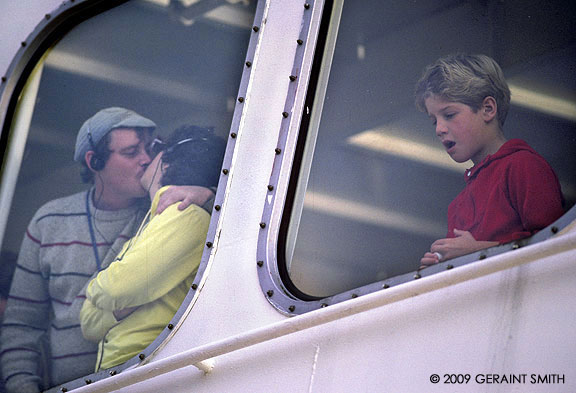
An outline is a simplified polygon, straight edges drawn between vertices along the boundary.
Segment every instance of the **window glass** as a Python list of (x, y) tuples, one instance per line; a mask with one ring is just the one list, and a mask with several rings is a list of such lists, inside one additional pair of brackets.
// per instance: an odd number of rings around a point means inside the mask
[[(157, 134), (167, 138), (177, 127), (188, 124), (212, 128), (225, 144), (231, 123), (256, 7), (256, 0), (191, 1), (133, 0), (95, 16), (82, 14), (80, 18), (88, 18), (76, 26), (55, 43), (42, 59), (28, 83), (11, 130), (11, 143), (3, 153), (15, 155), (10, 165), (3, 168), (4, 201), (12, 199), (10, 210), (2, 242), (2, 279), (10, 277), (3, 270), (12, 271), (29, 222), (37, 210), (48, 201), (80, 192), (91, 187), (80, 180), (81, 165), (73, 160), (77, 134), (84, 121), (103, 108), (114, 107), (129, 108), (157, 123)], [(47, 263), (42, 270), (28, 273), (41, 275), (49, 284), (55, 274)], [(53, 293), (50, 286), (50, 298), (55, 307), (62, 307), (60, 300), (68, 294)], [(52, 384), (79, 377), (94, 370), (95, 354), (94, 362), (85, 373), (70, 374)], [(15, 189), (6, 180), (9, 175), (17, 176)], [(75, 321), (67, 321), (67, 327), (52, 325), (52, 329), (65, 330)], [(41, 253), (48, 253), (53, 245), (42, 244)], [(100, 247), (99, 228), (95, 227), (96, 247)], [(124, 158), (129, 158), (130, 152), (125, 152)]]
[(576, 78), (573, 71), (576, 66), (576, 6), (562, 1), (477, 1), (393, 2), (371, 1), (344, 1), (341, 20), (308, 182), (298, 187), (307, 187), (294, 249), (289, 248), (286, 256), (290, 278), (300, 291), (313, 296), (327, 296), (418, 269), (421, 258), (432, 242), (446, 236), (447, 206), (464, 187), (464, 170), (473, 166), (471, 162), (460, 164), (453, 162), (437, 139), (431, 120), (415, 108), (413, 91), (424, 67), (444, 55), (462, 52), (492, 56), (501, 66), (512, 91), (512, 104), (504, 128), (506, 139), (523, 138), (550, 163), (559, 177), (568, 209), (576, 200), (574, 143), (576, 139)]

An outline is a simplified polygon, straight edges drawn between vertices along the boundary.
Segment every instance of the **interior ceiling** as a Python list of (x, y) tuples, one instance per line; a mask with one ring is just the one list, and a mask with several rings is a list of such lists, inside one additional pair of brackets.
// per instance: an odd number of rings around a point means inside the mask
[[(541, 65), (534, 64), (532, 60), (554, 49), (550, 42), (560, 49), (573, 42), (574, 20), (570, 18), (555, 18), (554, 29), (542, 21), (548, 20), (545, 14), (560, 13), (574, 14), (573, 3), (552, 2), (553, 7), (539, 7), (535, 4), (518, 1), (498, 2), (497, 11), (492, 10), (487, 1), (473, 1), (472, 4), (485, 4), (486, 12), (492, 12), (494, 16), (515, 14), (519, 17), (508, 21), (495, 32), (491, 50), (505, 69), (511, 69), (516, 73), (513, 78), (513, 90), (541, 94), (546, 98), (559, 100), (566, 108), (568, 119), (573, 121), (576, 114), (576, 79), (562, 77), (568, 72), (574, 72), (570, 65), (559, 62), (547, 63), (548, 72), (542, 72)], [(122, 59), (130, 57), (123, 55), (133, 38), (125, 27), (119, 26), (114, 29), (115, 45), (105, 40), (93, 41), (91, 53), (85, 53), (72, 42), (67, 46), (56, 47), (45, 65), (68, 73), (153, 92), (192, 102), (199, 106), (202, 102), (216, 101), (210, 89), (205, 86), (191, 83), (185, 84), (179, 81), (182, 75), (180, 71), (172, 73), (169, 68), (158, 72), (160, 65), (149, 60), (135, 64), (125, 64)], [(248, 0), (146, 0), (142, 2), (142, 8), (149, 8), (149, 18), (143, 13), (141, 23), (149, 23), (150, 29), (138, 33), (149, 32), (150, 37), (142, 39), (156, 45), (162, 59), (163, 47), (167, 47), (182, 26), (178, 24), (163, 24), (158, 30), (158, 13), (179, 20), (182, 25), (199, 21), (246, 27), (251, 27), (251, 14), (246, 8)], [(423, 18), (430, 18), (432, 14), (446, 13), (466, 2), (450, 0), (433, 2), (415, 7), (409, 2), (400, 2), (390, 9), (386, 19), (392, 23), (382, 23), (382, 15), (375, 13), (361, 14), (363, 23), (374, 28), (362, 33), (362, 37), (352, 34), (339, 37), (339, 42), (353, 50), (361, 43), (377, 41), (399, 28), (406, 28), (406, 24), (416, 24)], [(194, 69), (202, 64), (191, 64), (189, 68)], [(534, 22), (520, 23), (523, 18)], [(210, 52), (202, 52), (202, 59)], [(514, 71), (517, 64), (522, 68)], [(525, 59), (532, 59), (527, 65)], [(102, 26), (102, 30), (107, 30), (106, 26)]]
[[(251, 30), (256, 4), (255, 0), (182, 1), (183, 12), (177, 9), (181, 1), (169, 0), (133, 0), (84, 21), (63, 37), (48, 51), (42, 73), (32, 120), (19, 174), (7, 232), (2, 247), (16, 252), (29, 219), (37, 208), (50, 199), (80, 191), (86, 187), (80, 180), (80, 166), (71, 159), (78, 130), (86, 119), (104, 107), (121, 106), (133, 109), (153, 119), (159, 126), (159, 134), (165, 135), (182, 124), (190, 123), (202, 126), (213, 126), (218, 134), (224, 135), (228, 132)], [(43, 189), (42, 194), (29, 190)]]
[[(186, 7), (179, 1), (170, 1), (167, 6), (158, 5), (158, 0), (147, 0), (138, 2), (123, 13), (121, 7), (114, 9), (115, 18), (95, 18), (76, 28), (82, 30), (93, 28), (98, 36), (91, 40), (87, 35), (80, 34), (80, 39), (65, 40), (55, 47), (45, 63), (47, 67), (88, 78), (155, 93), (162, 96), (167, 96), (200, 104), (200, 98), (213, 104), (212, 80), (206, 81), (206, 77), (214, 73), (204, 72), (219, 60), (218, 53), (207, 46), (202, 44), (201, 40), (189, 41), (186, 37), (203, 37), (210, 29), (219, 30), (223, 37), (236, 31), (249, 29), (252, 24), (254, 1), (222, 0), (209, 0), (196, 2)], [(152, 48), (145, 59), (139, 56), (135, 42), (143, 43)], [(175, 52), (182, 56), (181, 63), (176, 65), (170, 57), (174, 57)], [(184, 66), (190, 70), (185, 73)]]
[[(222, 89), (213, 88), (227, 81), (211, 79), (208, 69), (221, 61), (210, 48), (196, 41), (182, 43), (173, 38), (186, 34), (193, 38), (195, 30), (206, 31), (211, 24), (229, 27), (229, 35), (239, 28), (247, 29), (251, 26), (254, 3), (246, 0), (146, 0), (139, 3), (141, 10), (135, 16), (134, 9), (121, 18), (97, 20), (101, 36), (91, 40), (89, 53), (85, 49), (86, 41), (64, 41), (53, 50), (46, 62), (46, 68), (62, 73), (65, 78), (90, 80), (169, 99), (198, 109), (227, 108), (234, 95), (222, 96)], [(574, 74), (572, 57), (576, 54), (574, 46), (574, 5), (566, 5), (559, 1), (549, 3), (547, 7), (537, 7), (536, 2), (506, 1), (444, 1), (424, 2), (416, 6), (409, 2), (397, 2), (387, 8), (385, 15), (374, 12), (363, 12), (361, 7), (347, 7), (345, 12), (360, 14), (348, 16), (362, 21), (364, 28), (361, 34), (342, 28), (338, 38), (338, 51), (348, 51), (351, 62), (361, 61), (369, 64), (374, 55), (374, 48), (382, 48), (385, 44), (410, 46), (412, 42), (402, 42), (408, 31), (431, 20), (441, 21), (465, 9), (484, 18), (494, 25), (487, 27), (491, 39), (486, 48), (503, 65), (512, 87), (514, 105), (574, 123), (576, 116), (576, 78), (565, 75)], [(367, 146), (382, 154), (396, 154), (408, 159), (420, 156), (411, 148), (390, 151), (399, 142), (398, 138), (435, 148), (433, 134), (421, 132), (430, 128), (426, 118), (416, 116), (410, 95), (402, 92), (417, 79), (421, 66), (413, 66), (413, 72), (403, 72), (404, 79), (394, 84), (401, 67), (407, 68), (402, 59), (395, 64), (386, 59), (384, 49), (375, 55), (382, 64), (380, 77), (395, 76), (387, 85), (387, 91), (376, 99), (366, 99), (367, 103), (385, 104), (385, 115), (369, 120), (377, 110), (366, 116), (371, 127), (348, 127), (346, 122), (336, 121), (330, 137), (346, 145), (363, 133), (377, 130), (388, 139), (381, 141), (388, 149), (378, 151), (372, 143)], [(136, 33), (142, 41), (153, 47), (154, 55), (144, 59), (131, 55), (133, 38)], [(176, 66), (165, 64), (166, 57), (173, 55), (175, 46), (181, 46), (182, 62)], [(498, 23), (507, 15), (518, 15), (506, 23)], [(135, 20), (148, 28), (134, 30)], [(554, 26), (541, 22), (553, 17), (556, 22)], [(568, 193), (575, 194), (575, 185), (567, 184)], [(562, 18), (554, 16), (562, 12), (572, 17)], [(54, 133), (53, 143), (58, 146), (60, 139)], [(442, 155), (441, 149), (436, 149), (436, 156)], [(576, 165), (570, 162), (569, 169), (573, 169)], [(41, 143), (50, 142), (45, 137)], [(363, 117), (359, 110), (356, 117)], [(225, 44), (225, 33), (221, 41)], [(397, 99), (404, 96), (409, 100)]]
[[(229, 81), (210, 78), (209, 68), (222, 61), (210, 47), (194, 40), (183, 43), (175, 38), (187, 35), (193, 39), (195, 32), (204, 33), (213, 24), (229, 28), (228, 33), (251, 27), (254, 3), (247, 0), (142, 0), (138, 14), (132, 9), (123, 16), (121, 10), (118, 17), (85, 23), (87, 29), (92, 27), (89, 23), (97, 23), (99, 34), (90, 43), (90, 50), (86, 52), (86, 41), (64, 40), (56, 46), (46, 61), (46, 68), (60, 73), (65, 78), (90, 80), (165, 98), (198, 108), (227, 108), (234, 95), (222, 96), (223, 89), (213, 88)], [(338, 39), (339, 51), (348, 50), (351, 62), (357, 62), (361, 52), (367, 65), (374, 56), (374, 50), (400, 42), (407, 47), (416, 43), (402, 42), (408, 31), (431, 20), (442, 21), (444, 17), (455, 15), (463, 8), (493, 24), (487, 27), (491, 39), (486, 48), (503, 65), (512, 87), (514, 105), (573, 122), (576, 118), (576, 78), (565, 75), (574, 74), (572, 58), (575, 54), (574, 41), (574, 5), (558, 1), (548, 2), (547, 7), (539, 7), (537, 2), (523, 2), (519, 0), (495, 1), (442, 1), (417, 3), (397, 2), (386, 8), (386, 15), (375, 12), (363, 12), (363, 8), (349, 6), (345, 10), (366, 26), (360, 34), (343, 26)], [(387, 85), (387, 92), (374, 95), (376, 99), (365, 98), (366, 103), (386, 104), (385, 115), (366, 121), (372, 126), (360, 128), (343, 126), (346, 122), (337, 121), (331, 136), (345, 144), (360, 133), (375, 129), (419, 143), (432, 144), (434, 139), (420, 131), (427, 126), (426, 120), (412, 120), (414, 113), (412, 102), (397, 99), (406, 95), (403, 91), (417, 79), (421, 66), (413, 66), (413, 72), (402, 72), (404, 79), (398, 78), (400, 67), (409, 68), (402, 59), (394, 64), (394, 59), (385, 59), (385, 50), (375, 55), (382, 64), (380, 77), (395, 76)], [(153, 49), (154, 55), (143, 59), (133, 49), (134, 35)], [(174, 45), (184, 57), (179, 64), (167, 64), (166, 59), (174, 53)], [(409, 126), (395, 130), (393, 124), (399, 122)], [(50, 129), (50, 121), (62, 121), (53, 117), (44, 121)], [(504, 23), (498, 23), (508, 15), (516, 15)], [(553, 17), (555, 24), (544, 23)], [(57, 146), (60, 138), (56, 137), (52, 140)], [(226, 37), (223, 33), (221, 42), (224, 46)], [(372, 110), (367, 119), (378, 111)], [(357, 117), (364, 116), (359, 110)]]

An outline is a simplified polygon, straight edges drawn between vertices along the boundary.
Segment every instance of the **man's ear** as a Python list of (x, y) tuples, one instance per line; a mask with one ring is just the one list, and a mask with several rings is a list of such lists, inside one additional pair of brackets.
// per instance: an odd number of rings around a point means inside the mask
[(90, 162), (94, 154), (94, 152), (93, 151), (89, 151), (85, 153), (84, 159), (85, 163), (90, 170), (93, 171), (93, 170), (91, 167)]
[(85, 162), (87, 166), (92, 172), (96, 172), (102, 169), (103, 167), (101, 164), (101, 160), (97, 157), (95, 152), (91, 150), (87, 152), (86, 151), (84, 158)]
[(481, 113), (484, 120), (484, 121), (489, 122), (493, 120), (497, 115), (497, 103), (495, 99), (491, 96), (488, 96), (483, 100), (481, 108), (482, 113)]

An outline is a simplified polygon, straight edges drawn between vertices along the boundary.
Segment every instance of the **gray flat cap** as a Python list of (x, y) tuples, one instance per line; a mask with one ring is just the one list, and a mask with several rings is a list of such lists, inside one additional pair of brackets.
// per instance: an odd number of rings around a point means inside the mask
[(94, 148), (93, 145), (97, 145), (102, 138), (111, 131), (118, 128), (132, 128), (139, 127), (156, 129), (156, 124), (152, 121), (131, 110), (118, 107), (111, 107), (101, 110), (84, 122), (78, 133), (76, 141), (74, 157), (74, 161), (82, 162), (86, 153)]

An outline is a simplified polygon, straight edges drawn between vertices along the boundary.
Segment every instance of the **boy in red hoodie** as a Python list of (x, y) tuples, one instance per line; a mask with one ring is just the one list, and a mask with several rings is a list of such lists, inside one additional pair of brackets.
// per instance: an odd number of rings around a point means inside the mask
[(548, 226), (564, 213), (561, 189), (556, 175), (547, 162), (525, 142), (519, 139), (505, 140), (502, 129), (510, 104), (510, 91), (499, 66), (493, 59), (483, 55), (454, 55), (441, 58), (426, 68), (416, 88), (416, 106), (428, 114), (436, 128), (436, 134), (451, 158), (457, 162), (472, 160), (474, 166), (465, 172), (466, 187), (448, 206), (448, 237), (434, 242), (421, 260), (421, 265), (426, 266), (493, 246), (527, 237)]

